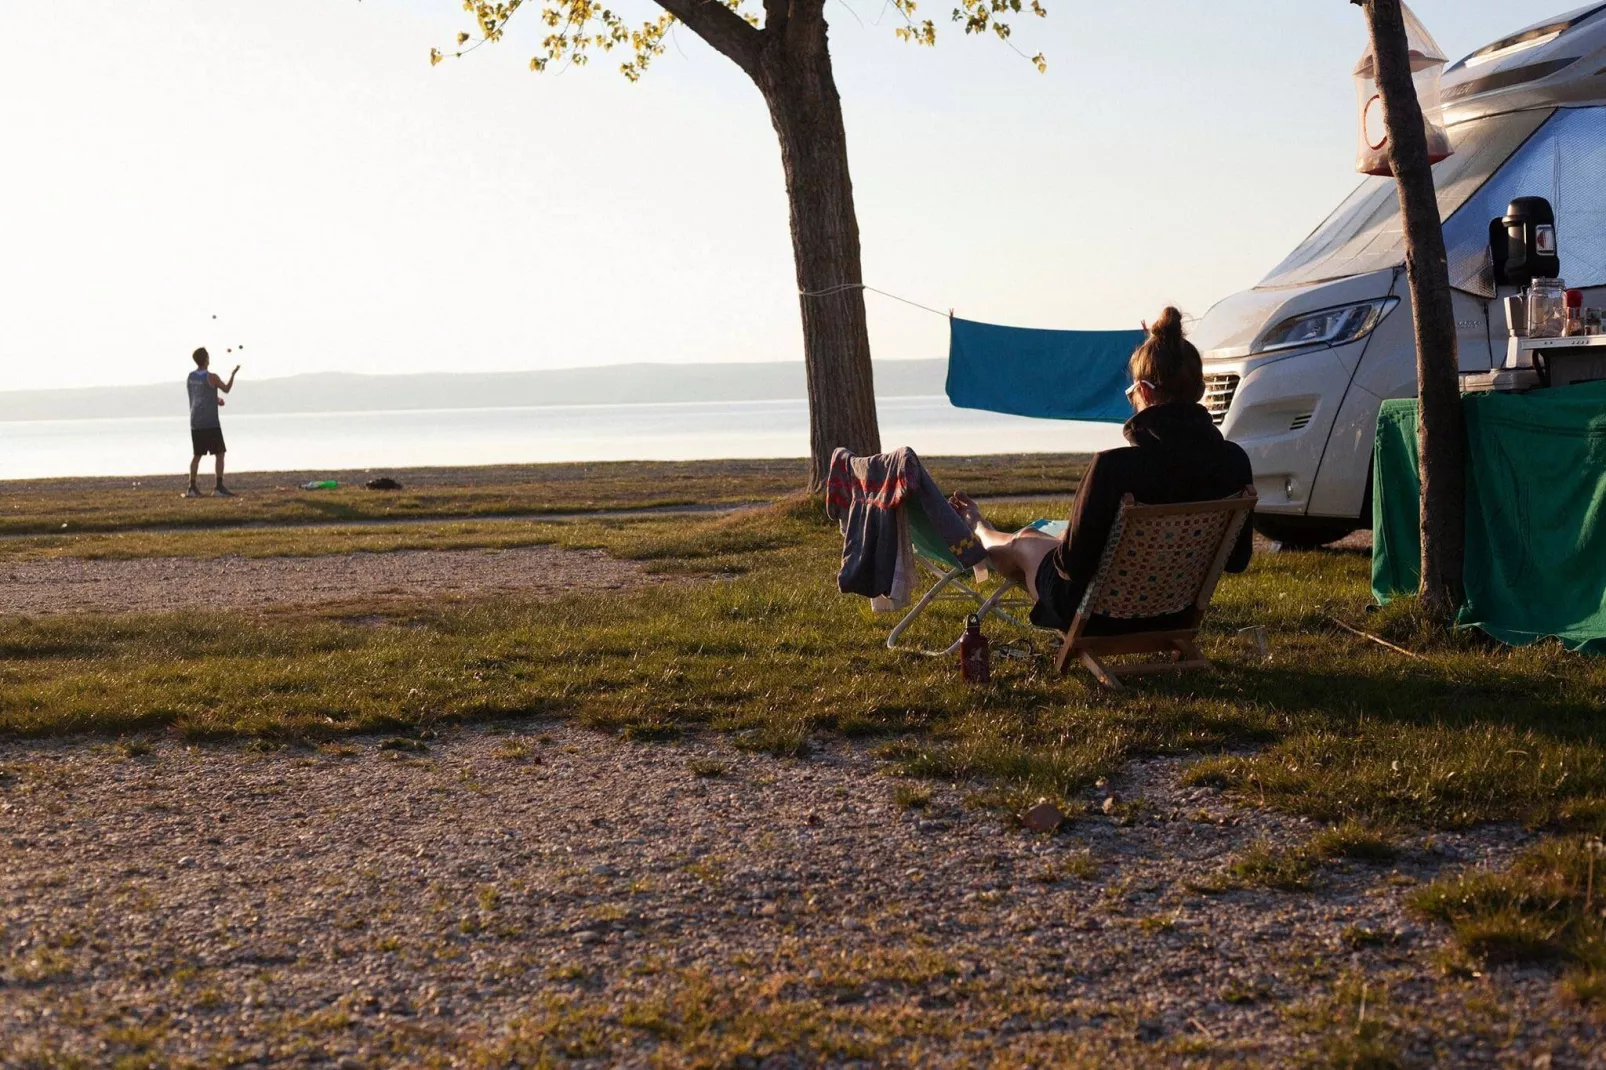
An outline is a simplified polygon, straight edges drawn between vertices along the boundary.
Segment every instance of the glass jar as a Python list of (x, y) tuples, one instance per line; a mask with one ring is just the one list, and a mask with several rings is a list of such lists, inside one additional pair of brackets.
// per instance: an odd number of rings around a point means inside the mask
[(1529, 338), (1557, 338), (1563, 336), (1566, 322), (1565, 287), (1560, 279), (1534, 279), (1528, 293), (1527, 324)]

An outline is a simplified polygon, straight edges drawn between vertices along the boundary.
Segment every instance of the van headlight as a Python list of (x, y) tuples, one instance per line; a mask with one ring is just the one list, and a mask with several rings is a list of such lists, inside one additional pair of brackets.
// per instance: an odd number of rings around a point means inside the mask
[(1396, 296), (1297, 315), (1279, 323), (1264, 333), (1250, 350), (1257, 354), (1304, 347), (1342, 345), (1362, 339), (1374, 330), (1400, 301)]

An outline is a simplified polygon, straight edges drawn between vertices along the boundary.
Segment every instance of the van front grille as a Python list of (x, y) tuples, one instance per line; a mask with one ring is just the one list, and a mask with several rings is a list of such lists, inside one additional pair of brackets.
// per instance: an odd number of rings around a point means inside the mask
[(1221, 424), (1228, 412), (1241, 377), (1236, 374), (1205, 375), (1205, 392), (1203, 403), (1216, 424)]

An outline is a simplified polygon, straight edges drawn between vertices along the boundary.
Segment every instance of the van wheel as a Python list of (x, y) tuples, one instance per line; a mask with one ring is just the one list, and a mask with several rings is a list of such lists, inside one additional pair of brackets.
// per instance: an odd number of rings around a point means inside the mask
[(1336, 542), (1360, 528), (1358, 519), (1293, 517), (1273, 515), (1255, 515), (1252, 520), (1255, 531), (1265, 538), (1278, 544), (1281, 549), (1310, 549)]

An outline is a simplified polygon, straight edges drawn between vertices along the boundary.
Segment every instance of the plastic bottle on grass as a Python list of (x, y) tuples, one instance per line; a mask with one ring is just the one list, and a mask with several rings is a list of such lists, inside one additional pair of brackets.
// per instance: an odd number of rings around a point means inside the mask
[(337, 480), (315, 480), (306, 482), (301, 485), (301, 489), (308, 490), (331, 489), (336, 489), (339, 485)]

